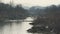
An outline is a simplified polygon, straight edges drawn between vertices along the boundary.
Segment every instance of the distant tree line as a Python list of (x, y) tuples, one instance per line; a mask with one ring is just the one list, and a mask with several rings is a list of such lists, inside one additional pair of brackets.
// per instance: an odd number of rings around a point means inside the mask
[(21, 6), (23, 5), (18, 5), (14, 7), (13, 6), (8, 4), (0, 3), (0, 19), (14, 19), (12, 20), (17, 19), (23, 19), (27, 17), (28, 15), (28, 11)]

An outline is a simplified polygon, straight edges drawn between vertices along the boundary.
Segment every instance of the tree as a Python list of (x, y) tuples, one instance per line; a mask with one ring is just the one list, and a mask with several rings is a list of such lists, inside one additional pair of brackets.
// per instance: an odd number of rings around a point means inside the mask
[[(60, 18), (60, 15), (59, 17), (60, 13), (60, 10), (57, 9), (60, 9), (60, 8), (54, 5), (53, 5), (49, 7), (48, 7), (45, 9), (46, 13), (47, 16), (40, 17), (42, 16), (38, 17), (37, 18), (37, 19), (32, 22), (34, 23), (29, 23), (34, 26), (30, 29), (26, 31), (36, 33), (42, 32), (43, 33), (46, 32), (44, 33), (49, 32), (51, 33), (52, 32), (58, 34), (60, 33), (59, 29), (60, 31), (60, 20), (59, 22)], [(37, 29), (38, 29), (38, 30), (37, 31)]]

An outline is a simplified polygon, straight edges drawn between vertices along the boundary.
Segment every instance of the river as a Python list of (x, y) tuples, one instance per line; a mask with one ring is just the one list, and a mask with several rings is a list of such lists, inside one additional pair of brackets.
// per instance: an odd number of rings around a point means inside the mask
[[(10, 23), (3, 26), (2, 29), (0, 26), (1, 30), (0, 28), (0, 34), (31, 34), (33, 33), (29, 33), (26, 31), (32, 27), (33, 26), (28, 23), (33, 23), (31, 21), (35, 20), (30, 17), (26, 17), (28, 18), (24, 19), (24, 21), (20, 22), (22, 20), (18, 21), (20, 20), (8, 20), (11, 21), (11, 25)], [(20, 23), (17, 23), (18, 22)]]

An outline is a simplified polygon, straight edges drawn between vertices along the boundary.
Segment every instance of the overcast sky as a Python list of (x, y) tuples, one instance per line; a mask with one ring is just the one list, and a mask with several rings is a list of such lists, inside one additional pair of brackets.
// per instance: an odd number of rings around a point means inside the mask
[[(53, 4), (57, 5), (60, 4), (60, 0), (12, 0), (13, 2), (13, 3), (17, 4), (21, 4), (25, 6), (48, 6)], [(1, 0), (5, 3), (9, 3), (11, 1), (9, 0)]]

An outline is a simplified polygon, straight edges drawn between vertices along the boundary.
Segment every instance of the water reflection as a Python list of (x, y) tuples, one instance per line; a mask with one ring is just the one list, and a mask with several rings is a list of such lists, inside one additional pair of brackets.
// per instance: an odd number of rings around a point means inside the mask
[[(23, 20), (26, 21), (26, 22), (20, 22), (17, 24), (18, 21), (16, 20), (13, 21), (12, 19), (9, 24), (4, 25), (2, 28), (0, 26), (0, 34), (31, 34), (33, 33), (28, 33), (26, 30), (30, 29), (32, 26), (28, 24), (32, 22), (27, 22), (28, 21), (32, 21), (33, 19), (29, 17)], [(16, 21), (17, 21), (17, 22), (16, 23)]]

